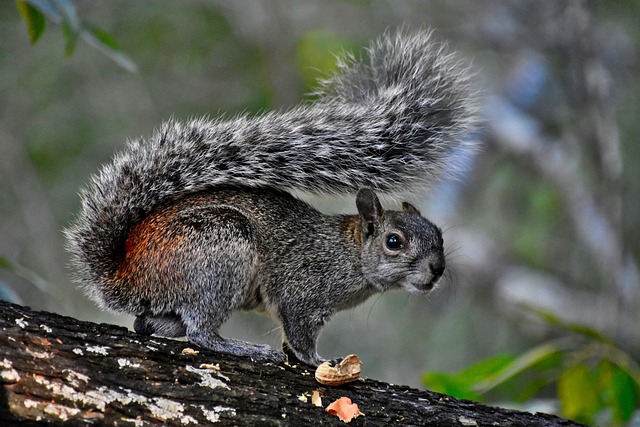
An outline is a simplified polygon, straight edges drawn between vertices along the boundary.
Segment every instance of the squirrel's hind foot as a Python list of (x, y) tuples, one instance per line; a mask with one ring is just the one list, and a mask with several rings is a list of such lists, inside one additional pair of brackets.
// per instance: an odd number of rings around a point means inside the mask
[(186, 335), (186, 327), (182, 320), (178, 315), (171, 313), (157, 315), (143, 314), (136, 317), (133, 327), (136, 332), (145, 335), (152, 335), (154, 334), (167, 337), (182, 337)]
[(257, 363), (270, 363), (279, 364), (287, 361), (287, 357), (283, 352), (277, 351), (266, 345), (260, 345), (238, 340), (226, 339), (217, 334), (211, 333), (206, 333), (196, 332), (187, 335), (188, 340), (195, 344), (213, 351), (238, 356), (248, 357)]

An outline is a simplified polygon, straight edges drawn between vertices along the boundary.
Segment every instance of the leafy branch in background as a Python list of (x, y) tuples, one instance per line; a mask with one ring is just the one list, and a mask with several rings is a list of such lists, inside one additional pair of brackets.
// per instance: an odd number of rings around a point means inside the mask
[(75, 6), (71, 0), (16, 0), (16, 6), (27, 26), (30, 39), (33, 45), (38, 41), (44, 32), (47, 18), (57, 25), (61, 25), (64, 41), (66, 57), (70, 57), (74, 52), (79, 38), (99, 50), (122, 68), (134, 74), (137, 70), (137, 66), (122, 50), (116, 40), (106, 32), (83, 21), (78, 16)]
[(621, 425), (629, 421), (640, 406), (640, 368), (627, 353), (616, 347), (606, 336), (587, 326), (565, 321), (547, 312), (538, 309), (528, 308), (546, 323), (570, 333), (565, 337), (546, 342), (518, 356), (503, 354), (480, 361), (454, 374), (430, 372), (423, 376), (423, 383), (430, 389), (460, 398), (482, 401), (504, 398), (518, 402), (526, 402), (554, 384), (562, 415), (586, 424)]

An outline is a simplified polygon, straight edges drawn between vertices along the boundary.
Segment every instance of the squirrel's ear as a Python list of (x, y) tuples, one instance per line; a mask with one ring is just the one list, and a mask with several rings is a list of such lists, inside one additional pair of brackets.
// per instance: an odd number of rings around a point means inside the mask
[(411, 204), (407, 202), (403, 202), (402, 205), (403, 211), (406, 213), (418, 215), (421, 215), (420, 211), (417, 209)]
[(356, 199), (356, 205), (360, 216), (362, 229), (366, 237), (373, 235), (378, 219), (382, 216), (383, 212), (381, 205), (377, 196), (370, 188), (364, 188), (359, 190)]

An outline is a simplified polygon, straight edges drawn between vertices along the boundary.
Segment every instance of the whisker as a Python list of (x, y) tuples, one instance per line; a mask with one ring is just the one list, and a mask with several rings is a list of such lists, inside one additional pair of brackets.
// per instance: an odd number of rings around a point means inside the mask
[(367, 325), (367, 329), (369, 326), (369, 319), (372, 311), (374, 307), (378, 302), (382, 296), (382, 295), (386, 293), (386, 289), (385, 291), (380, 292), (376, 297), (373, 303), (370, 307), (367, 314), (367, 319), (366, 323)]

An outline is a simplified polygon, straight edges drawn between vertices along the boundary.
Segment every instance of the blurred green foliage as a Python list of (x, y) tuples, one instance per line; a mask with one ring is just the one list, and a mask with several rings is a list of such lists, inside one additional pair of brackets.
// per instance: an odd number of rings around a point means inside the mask
[(553, 256), (553, 251), (548, 250), (547, 245), (552, 241), (557, 228), (561, 222), (563, 213), (561, 201), (552, 187), (546, 183), (538, 181), (531, 181), (523, 191), (518, 193), (522, 199), (518, 205), (522, 208), (521, 216), (522, 220), (519, 228), (514, 235), (514, 252), (520, 256), (532, 266), (543, 269), (551, 263), (549, 257)]
[(36, 43), (44, 32), (46, 25), (46, 18), (61, 26), (64, 42), (66, 57), (71, 56), (76, 48), (78, 38), (82, 38), (88, 43), (99, 49), (120, 66), (125, 69), (132, 72), (136, 72), (136, 65), (128, 56), (124, 54), (116, 39), (106, 32), (82, 21), (77, 14), (75, 4), (70, 0), (16, 0), (17, 9), (27, 26), (30, 39), (32, 43)]
[(359, 51), (359, 45), (352, 40), (339, 37), (326, 31), (316, 30), (308, 33), (302, 37), (298, 43), (296, 51), (297, 67), (303, 83), (305, 93), (309, 93), (317, 87), (317, 83), (319, 79), (327, 78), (337, 71), (338, 59), (347, 57), (346, 55)]
[(550, 386), (555, 386), (555, 393), (562, 415), (582, 423), (612, 426), (626, 424), (640, 407), (640, 366), (626, 353), (612, 344), (606, 336), (588, 326), (564, 321), (550, 313), (535, 309), (531, 311), (550, 325), (562, 329), (569, 335), (543, 343), (517, 356), (510, 354), (502, 354), (485, 359), (455, 373), (428, 372), (423, 377), (423, 383), (430, 389), (460, 398), (486, 402), (499, 401), (525, 402), (535, 397)]
[(496, 209), (511, 220), (505, 220), (502, 226), (494, 231), (510, 238), (513, 252), (523, 259), (528, 265), (544, 270), (549, 268), (553, 263), (554, 257), (558, 256), (557, 252), (548, 246), (549, 242), (557, 235), (559, 228), (567, 226), (562, 203), (554, 188), (544, 181), (533, 179), (521, 179), (530, 172), (515, 164), (508, 162), (502, 162), (496, 166), (486, 188), (489, 197), (485, 200), (486, 204), (497, 204)]
[(43, 13), (42, 13), (35, 7), (29, 3), (23, 0), (16, 0), (17, 7), (23, 19), (27, 25), (30, 39), (32, 43), (37, 42), (44, 32), (46, 24), (46, 21)]

